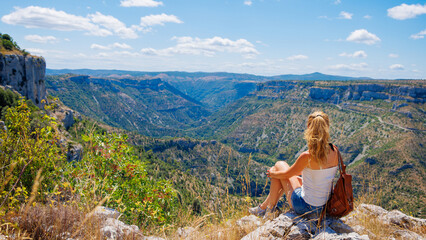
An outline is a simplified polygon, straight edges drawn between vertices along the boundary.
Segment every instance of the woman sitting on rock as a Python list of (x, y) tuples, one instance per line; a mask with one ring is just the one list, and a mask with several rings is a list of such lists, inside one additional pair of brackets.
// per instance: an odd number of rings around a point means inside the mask
[(264, 202), (258, 206), (249, 209), (249, 212), (255, 215), (268, 217), (275, 211), (278, 200), (284, 193), (290, 206), (297, 214), (302, 215), (312, 213), (319, 214), (326, 203), (328, 199), (334, 177), (338, 167), (338, 154), (335, 146), (329, 143), (329, 118), (324, 112), (315, 112), (309, 115), (307, 125), (304, 136), (308, 146), (308, 151), (303, 152), (292, 166), (283, 161), (279, 161), (271, 168), (266, 172), (271, 181), (269, 194)]

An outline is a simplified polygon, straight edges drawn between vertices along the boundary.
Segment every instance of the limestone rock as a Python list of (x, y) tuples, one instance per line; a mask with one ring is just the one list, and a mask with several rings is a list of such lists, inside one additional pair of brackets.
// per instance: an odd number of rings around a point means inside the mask
[(69, 143), (67, 155), (67, 161), (71, 162), (72, 161), (80, 161), (82, 157), (83, 153), (83, 148), (81, 144), (78, 144), (70, 142)]
[(422, 240), (425, 238), (418, 234), (411, 231), (405, 230), (397, 230), (392, 233), (392, 234), (399, 239), (409, 239)]
[(93, 215), (101, 218), (104, 219), (110, 218), (117, 219), (121, 216), (121, 213), (113, 209), (104, 207), (103, 206), (99, 206), (95, 208)]
[(16, 54), (4, 55), (0, 53), (0, 85), (10, 85), (14, 89), (27, 98), (33, 101), (35, 105), (41, 107), (42, 105), (41, 101), (46, 98), (46, 90), (44, 81), (46, 65), (44, 58), (40, 57), (18, 55)]
[(65, 114), (65, 116), (63, 120), (62, 121), (65, 128), (67, 130), (75, 123), (73, 111), (72, 110), (68, 110)]
[(412, 228), (419, 227), (417, 228), (426, 227), (426, 219), (422, 219), (409, 216), (408, 216), (397, 210), (393, 210), (384, 215), (380, 216), (380, 220), (381, 218), (385, 224), (394, 224), (404, 228)]
[(250, 216), (246, 216), (236, 221), (236, 225), (241, 228), (253, 227), (253, 226), (257, 227), (261, 225), (261, 222), (259, 218), (253, 215), (248, 215)]
[(358, 234), (354, 232), (345, 234), (339, 234), (333, 233), (323, 232), (319, 234), (314, 238), (312, 239), (317, 240), (321, 240), (325, 239), (330, 240), (367, 240), (370, 238), (366, 235), (363, 235), (361, 236)]
[(183, 228), (178, 228), (177, 233), (180, 238), (184, 238), (184, 239), (188, 238), (192, 238), (191, 237), (196, 231), (196, 229), (192, 227), (187, 227)]
[(100, 230), (105, 239), (124, 239), (122, 238), (126, 235), (130, 235), (136, 239), (142, 239), (143, 236), (138, 227), (134, 225), (129, 226), (122, 222), (114, 218), (108, 218), (102, 223), (103, 227)]
[[(352, 213), (342, 219), (345, 223), (356, 226), (363, 218), (372, 218), (377, 220), (380, 225), (386, 226), (393, 231), (389, 231), (387, 238), (390, 239), (425, 239), (414, 231), (420, 231), (426, 227), (426, 219), (422, 219), (409, 216), (397, 210), (388, 211), (378, 206), (373, 205), (369, 204), (360, 204)], [(359, 226), (355, 230), (362, 232), (366, 232), (372, 239), (377, 237), (367, 229), (363, 229), (363, 227)]]
[(255, 230), (242, 238), (243, 240), (258, 239), (312, 239), (310, 238), (319, 239), (337, 239), (368, 239), (370, 238), (366, 235), (361, 236), (350, 227), (338, 219), (327, 219), (319, 230), (317, 227), (317, 219), (308, 217), (304, 218), (297, 215), (292, 211), (290, 211), (280, 215), (274, 219), (266, 222)]

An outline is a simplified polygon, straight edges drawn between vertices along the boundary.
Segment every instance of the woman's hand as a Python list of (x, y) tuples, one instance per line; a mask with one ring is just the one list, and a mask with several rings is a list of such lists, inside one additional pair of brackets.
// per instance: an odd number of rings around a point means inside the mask
[(272, 178), (274, 178), (275, 177), (277, 172), (275, 168), (275, 167), (276, 166), (272, 167), (268, 170), (267, 171), (267, 177)]

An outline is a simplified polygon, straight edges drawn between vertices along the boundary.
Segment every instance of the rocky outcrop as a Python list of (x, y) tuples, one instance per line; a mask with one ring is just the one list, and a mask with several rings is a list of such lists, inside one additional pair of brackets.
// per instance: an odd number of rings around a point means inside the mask
[[(312, 99), (327, 102), (338, 103), (347, 100), (354, 100), (369, 101), (377, 99), (388, 100), (392, 101), (401, 100), (409, 102), (422, 103), (426, 103), (426, 88), (421, 87), (378, 84), (360, 84), (356, 85), (337, 86), (319, 87), (314, 87), (310, 88), (309, 97)], [(397, 109), (398, 105), (393, 107)], [(405, 106), (402, 105), (398, 107)]]
[[(283, 213), (277, 217), (262, 224), (259, 218), (252, 215), (244, 217), (236, 222), (239, 228), (256, 226), (257, 228), (242, 238), (243, 240), (259, 239), (349, 239), (387, 239), (424, 239), (424, 236), (421, 235), (426, 226), (426, 220), (408, 216), (397, 210), (388, 211), (378, 206), (367, 204), (360, 204), (352, 213), (345, 217), (340, 219), (328, 218), (321, 223), (321, 227), (317, 229), (317, 219), (311, 216), (301, 217), (297, 215), (292, 211)], [(366, 227), (380, 228), (385, 229), (385, 236), (381, 235), (376, 235)], [(365, 225), (367, 221), (372, 221), (372, 223)]]
[(380, 238), (380, 236), (375, 236), (370, 230), (365, 228), (361, 223), (366, 222), (370, 222), (370, 225), (380, 229), (386, 229), (386, 236), (381, 236), (381, 238), (390, 239), (425, 239), (424, 230), (426, 227), (426, 219), (417, 218), (409, 216), (397, 210), (388, 211), (378, 206), (369, 204), (360, 204), (352, 213), (342, 219), (344, 222), (360, 232), (364, 232), (373, 238)]
[(284, 213), (273, 219), (266, 222), (255, 230), (242, 238), (242, 240), (263, 239), (305, 239), (354, 239), (365, 240), (370, 238), (366, 235), (361, 235), (357, 233), (349, 226), (344, 223), (340, 220), (331, 218), (324, 221), (320, 228), (317, 228), (317, 222), (315, 218), (301, 218), (292, 211)]
[[(292, 211), (284, 213), (273, 219), (261, 224), (261, 220), (253, 215), (246, 216), (237, 221), (237, 226), (241, 228), (258, 227), (245, 236), (241, 239), (247, 240), (256, 239), (371, 239), (424, 239), (422, 233), (426, 226), (426, 219), (422, 219), (408, 216), (397, 210), (387, 211), (379, 206), (367, 204), (360, 204), (352, 213), (345, 217), (340, 219), (328, 218), (321, 223), (321, 227), (317, 229), (317, 219), (311, 216), (301, 217), (297, 215)], [(366, 227), (380, 228), (385, 229), (380, 236), (376, 235)], [(370, 221), (374, 221), (369, 224), (364, 224)], [(385, 236), (382, 235), (385, 231)]]
[(46, 92), (44, 79), (46, 66), (45, 60), (41, 57), (17, 55), (16, 54), (4, 55), (0, 53), (0, 85), (10, 86), (28, 99), (32, 100), (39, 108), (42, 104), (41, 101), (46, 98)]
[(128, 225), (117, 219), (122, 215), (114, 209), (107, 208), (100, 206), (102, 207), (97, 207), (93, 213), (93, 216), (97, 217), (100, 223), (100, 231), (102, 235), (102, 239), (111, 240), (129, 239), (148, 240), (163, 240), (165, 239), (153, 236), (144, 236), (140, 229), (135, 225)]

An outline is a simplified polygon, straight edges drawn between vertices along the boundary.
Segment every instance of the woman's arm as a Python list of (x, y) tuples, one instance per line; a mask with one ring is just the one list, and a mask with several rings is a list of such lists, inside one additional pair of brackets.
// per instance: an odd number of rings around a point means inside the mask
[(272, 167), (267, 173), (268, 177), (272, 178), (281, 179), (287, 179), (293, 176), (300, 175), (302, 171), (308, 164), (309, 158), (309, 153), (307, 152), (303, 152), (298, 158), (295, 163), (286, 170), (282, 171), (279, 171), (275, 170), (275, 167)]

